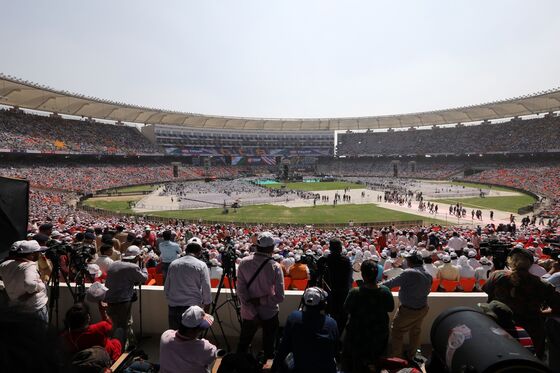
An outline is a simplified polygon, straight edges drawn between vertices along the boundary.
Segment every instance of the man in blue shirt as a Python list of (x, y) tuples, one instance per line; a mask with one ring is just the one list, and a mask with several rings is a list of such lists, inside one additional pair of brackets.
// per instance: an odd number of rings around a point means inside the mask
[(162, 270), (164, 283), (167, 276), (168, 269), (170, 264), (173, 260), (177, 259), (181, 251), (181, 250), (178, 244), (172, 240), (173, 236), (171, 230), (166, 230), (162, 233), (162, 237), (164, 241), (159, 244), (160, 257), (162, 264)]
[(414, 250), (405, 254), (407, 262), (407, 269), (399, 275), (380, 284), (389, 288), (400, 287), (398, 298), (399, 296), (400, 305), (392, 323), (392, 356), (399, 357), (403, 357), (403, 340), (404, 334), (408, 332), (410, 341), (409, 358), (413, 358), (420, 347), (420, 338), (422, 322), (429, 310), (427, 299), (430, 291), (433, 278), (424, 270), (422, 256), (419, 251)]
[(328, 295), (325, 291), (317, 287), (312, 287), (305, 290), (303, 297), (304, 311), (297, 310), (292, 312), (288, 317), (284, 330), (284, 334), (273, 364), (272, 371), (281, 371), (280, 367), (286, 365), (291, 368), (294, 373), (303, 372), (315, 372), (336, 373), (335, 354), (339, 336), (336, 320), (323, 313)]

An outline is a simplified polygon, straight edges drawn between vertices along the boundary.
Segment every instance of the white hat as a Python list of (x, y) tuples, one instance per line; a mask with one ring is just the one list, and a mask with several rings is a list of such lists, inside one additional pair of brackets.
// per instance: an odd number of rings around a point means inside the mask
[(201, 307), (197, 306), (190, 306), (182, 315), (182, 319), (181, 324), (188, 328), (199, 328), (206, 329), (210, 328), (213, 323), (214, 319), (211, 315), (205, 313)]
[(14, 242), (11, 247), (11, 251), (21, 254), (28, 254), (38, 252), (42, 250), (40, 245), (39, 244), (36, 240), (21, 240), (23, 241), (18, 241)]
[(122, 255), (122, 259), (127, 260), (131, 260), (135, 258), (141, 254), (141, 251), (139, 247), (135, 245), (130, 245), (126, 250), (123, 256)]
[(89, 274), (95, 277), (100, 277), (102, 274), (102, 272), (99, 266), (99, 265), (91, 263), (92, 264), (88, 264), (87, 267)]
[(187, 241), (187, 245), (193, 244), (200, 245), (198, 246), (202, 247), (202, 242), (200, 238), (196, 237), (192, 237)]
[(485, 257), (482, 257), (479, 261), (480, 264), (485, 265), (490, 265), (491, 263), (489, 259)]
[(443, 255), (442, 260), (445, 263), (450, 263), (451, 261), (451, 257), (448, 255)]
[(468, 251), (468, 255), (467, 253), (468, 258), (472, 258), (476, 257), (476, 252), (473, 250)]
[(270, 247), (275, 246), (275, 242), (272, 233), (268, 232), (263, 232), (259, 234), (257, 241), (257, 246), (262, 247)]
[(324, 290), (317, 287), (311, 287), (307, 289), (306, 289), (303, 295), (303, 299), (306, 306), (318, 306), (321, 302), (325, 302), (327, 298), (327, 294)]

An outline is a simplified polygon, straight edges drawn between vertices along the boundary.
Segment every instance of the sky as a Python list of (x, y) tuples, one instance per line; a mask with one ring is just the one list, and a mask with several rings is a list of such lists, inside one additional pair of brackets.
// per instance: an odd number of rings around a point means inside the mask
[(0, 30), (3, 46), (0, 56), (0, 72), (62, 90), (144, 106), (211, 115), (277, 118), (330, 118), (397, 114), (451, 108), (510, 98), (560, 86), (560, 0), (514, 0), (339, 1), (321, 0), (244, 1), (234, 0), (167, 1), (123, 0), (69, 1), (20, 0), (0, 4)]

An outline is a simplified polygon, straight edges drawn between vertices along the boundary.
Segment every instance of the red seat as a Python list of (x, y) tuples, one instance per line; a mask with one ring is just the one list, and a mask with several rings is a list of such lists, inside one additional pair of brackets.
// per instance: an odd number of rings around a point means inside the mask
[(479, 285), (482, 289), (482, 287), (486, 282), (488, 280), (482, 279), (480, 279), (479, 281)]
[(286, 276), (284, 278), (284, 289), (286, 290), (290, 289), (290, 286), (292, 281), (290, 277)]
[(211, 279), (210, 281), (212, 289), (213, 288), (217, 288), (219, 284), (220, 280), (221, 279)]
[(455, 281), (442, 279), (440, 281), (440, 288), (443, 288), (445, 292), (454, 292), (457, 287), (459, 283), (459, 281)]
[(431, 288), (431, 292), (436, 292), (439, 286), (440, 282), (440, 280), (436, 278), (434, 279), (433, 280)]
[(232, 288), (232, 283), (230, 281), (229, 277), (227, 276), (224, 277), (223, 287), (228, 289)]
[(164, 284), (163, 274), (159, 273), (156, 273), (154, 279), (155, 277), (156, 285), (160, 286), (163, 286)]
[(146, 284), (147, 286), (151, 286), (156, 285), (156, 280), (153, 278), (148, 280), (147, 279)]
[(398, 292), (400, 291), (400, 287), (393, 287), (392, 289), (391, 287), (391, 292)]
[(354, 288), (358, 287), (357, 281), (353, 281), (352, 286)]
[(304, 280), (292, 280), (292, 284), (291, 285), (292, 289), (302, 290), (302, 291), (306, 289), (308, 281), (307, 279), (302, 279)]
[(476, 283), (475, 279), (473, 278), (465, 278), (460, 280), (460, 285), (466, 293), (467, 292), (472, 292)]

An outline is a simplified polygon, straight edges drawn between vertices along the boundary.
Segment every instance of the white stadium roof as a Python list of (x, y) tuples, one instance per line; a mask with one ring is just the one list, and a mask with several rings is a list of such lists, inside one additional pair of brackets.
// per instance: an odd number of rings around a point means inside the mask
[(313, 131), (358, 130), (386, 128), (401, 128), (426, 125), (438, 125), (482, 121), (560, 111), (560, 88), (500, 101), (449, 109), (405, 114), (347, 118), (285, 119), (248, 118), (216, 116), (172, 111), (143, 107), (85, 96), (78, 94), (57, 90), (0, 73), (0, 104), (28, 109), (107, 120), (136, 123), (178, 125), (191, 128), (210, 129), (286, 131)]

